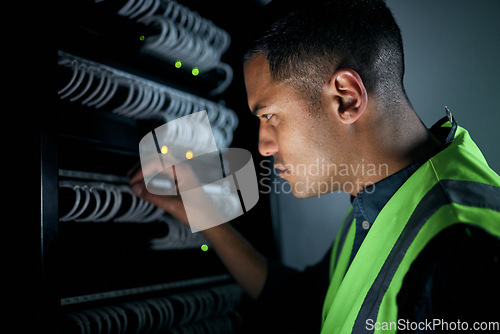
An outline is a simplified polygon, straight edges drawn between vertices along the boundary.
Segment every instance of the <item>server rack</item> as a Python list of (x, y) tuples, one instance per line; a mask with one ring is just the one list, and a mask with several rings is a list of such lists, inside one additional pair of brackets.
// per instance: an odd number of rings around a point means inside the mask
[[(42, 118), (42, 190), (41, 239), (43, 282), (43, 308), (46, 326), (54, 331), (69, 333), (231, 333), (245, 331), (245, 296), (213, 252), (202, 250), (200, 246), (207, 244), (201, 234), (192, 234), (188, 228), (161, 210), (135, 197), (128, 186), (127, 171), (138, 163), (138, 144), (143, 135), (169, 120), (201, 110), (207, 110), (218, 146), (225, 147), (236, 141), (238, 121), (242, 116), (226, 105), (228, 87), (233, 78), (233, 68), (221, 59), (229, 46), (230, 35), (188, 6), (197, 8), (194, 4), (163, 0), (149, 1), (80, 1), (70, 3), (58, 2), (57, 98), (55, 107)], [(259, 206), (235, 224), (265, 253), (274, 255), (267, 199), (261, 195)]]

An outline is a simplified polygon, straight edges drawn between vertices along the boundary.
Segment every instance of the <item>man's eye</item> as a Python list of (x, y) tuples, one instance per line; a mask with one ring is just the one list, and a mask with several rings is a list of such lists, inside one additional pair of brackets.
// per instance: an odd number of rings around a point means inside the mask
[(271, 118), (272, 118), (273, 114), (265, 114), (267, 115), (263, 115), (260, 117), (267, 119), (268, 122)]

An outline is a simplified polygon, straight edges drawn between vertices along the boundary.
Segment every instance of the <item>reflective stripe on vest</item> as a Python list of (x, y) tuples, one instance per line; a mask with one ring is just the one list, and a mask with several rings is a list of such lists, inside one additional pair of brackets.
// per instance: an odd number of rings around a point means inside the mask
[[(381, 211), (347, 271), (342, 266), (349, 260), (352, 244), (354, 225), (346, 219), (338, 235), (337, 249), (332, 252), (332, 263), (330, 267), (334, 270), (324, 304), (322, 333), (367, 333), (366, 322), (369, 318), (374, 322), (397, 322), (397, 306), (396, 299), (405, 275), (413, 262), (431, 239), (446, 228), (454, 224), (463, 223), (478, 226), (492, 234), (500, 237), (500, 178), (487, 165), (479, 150), (472, 141), (465, 130), (453, 124), (455, 139), (452, 144), (420, 167), (396, 193)], [(452, 127), (449, 122), (442, 127)]]

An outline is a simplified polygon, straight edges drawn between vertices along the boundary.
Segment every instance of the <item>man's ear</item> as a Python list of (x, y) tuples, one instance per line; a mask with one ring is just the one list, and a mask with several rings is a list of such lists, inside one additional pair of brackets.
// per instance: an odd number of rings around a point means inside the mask
[(345, 124), (352, 124), (359, 118), (366, 108), (368, 101), (368, 94), (360, 76), (353, 70), (345, 68), (335, 72), (326, 87), (329, 98), (336, 102), (335, 104), (335, 110), (341, 122)]

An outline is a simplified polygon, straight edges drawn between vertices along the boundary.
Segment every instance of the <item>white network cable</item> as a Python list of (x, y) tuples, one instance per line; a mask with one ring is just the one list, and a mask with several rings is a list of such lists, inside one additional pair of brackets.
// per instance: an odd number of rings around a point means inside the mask
[[(221, 104), (139, 77), (110, 67), (59, 51), (58, 65), (71, 70), (71, 75), (68, 80), (58, 92), (60, 98), (98, 109), (105, 109), (112, 104), (117, 106), (110, 110), (114, 113), (129, 117), (141, 119), (159, 116), (163, 117), (167, 122), (186, 115), (206, 110), (212, 127), (218, 148), (228, 147), (232, 140), (234, 131), (238, 124), (238, 118), (233, 111)], [(118, 91), (126, 91), (126, 97), (117, 94)], [(189, 139), (184, 136), (178, 139), (183, 140)]]
[[(228, 33), (209, 20), (201, 17), (199, 14), (172, 0), (128, 0), (118, 11), (119, 15), (143, 24), (155, 26), (161, 30), (159, 34), (146, 37), (142, 49), (144, 53), (149, 54), (173, 64), (179, 62), (182, 66), (204, 72), (217, 69), (225, 73), (225, 80), (212, 91), (211, 95), (219, 94), (226, 90), (233, 78), (233, 70), (228, 64), (221, 62), (221, 57), (230, 45), (230, 37)], [(94, 2), (103, 2), (98, 0)]]

